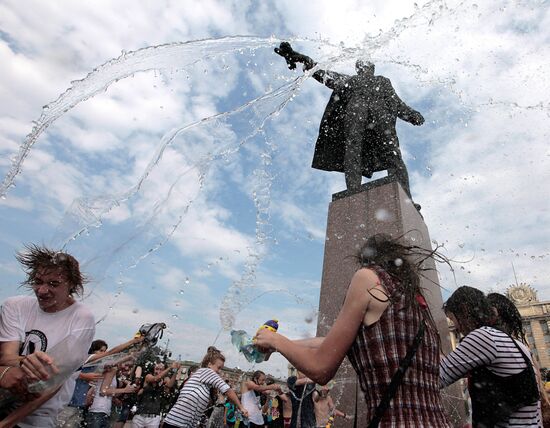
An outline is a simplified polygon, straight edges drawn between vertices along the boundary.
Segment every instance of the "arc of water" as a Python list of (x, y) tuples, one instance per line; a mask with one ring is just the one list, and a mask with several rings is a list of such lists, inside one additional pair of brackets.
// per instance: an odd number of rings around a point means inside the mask
[[(227, 37), (176, 43), (147, 47), (130, 52), (124, 52), (117, 58), (111, 60), (97, 67), (82, 79), (71, 82), (71, 86), (54, 101), (44, 107), (38, 120), (34, 122), (33, 130), (26, 136), (12, 165), (0, 186), (0, 197), (5, 197), (8, 191), (14, 184), (16, 176), (21, 172), (22, 166), (32, 147), (45, 130), (62, 115), (80, 103), (108, 89), (113, 83), (133, 75), (137, 72), (142, 72), (154, 70), (164, 70), (187, 67), (203, 59), (207, 59), (231, 52), (239, 52), (247, 49), (252, 50), (273, 45), (277, 39), (248, 36), (232, 36)], [(200, 59), (196, 59), (197, 48), (206, 54)]]

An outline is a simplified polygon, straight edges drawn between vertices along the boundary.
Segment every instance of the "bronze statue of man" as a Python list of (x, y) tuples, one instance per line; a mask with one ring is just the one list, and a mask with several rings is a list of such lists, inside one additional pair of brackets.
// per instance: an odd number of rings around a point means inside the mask
[[(315, 79), (329, 87), (333, 91), (322, 118), (312, 164), (313, 168), (329, 171), (344, 172), (347, 189), (351, 191), (357, 191), (361, 188), (362, 175), (370, 179), (375, 171), (387, 170), (389, 176), (395, 176), (409, 197), (411, 197), (408, 173), (400, 151), (399, 142), (395, 128), (397, 117), (417, 126), (424, 124), (424, 118), (419, 112), (406, 105), (397, 95), (388, 78), (374, 74), (374, 63), (358, 60), (356, 64), (357, 75), (350, 76), (326, 70), (318, 70), (312, 75)], [(274, 51), (285, 58), (290, 69), (294, 69), (297, 63), (303, 63), (306, 71), (317, 65), (312, 59), (293, 50), (289, 43), (284, 42)], [(419, 209), (420, 205), (414, 204)]]

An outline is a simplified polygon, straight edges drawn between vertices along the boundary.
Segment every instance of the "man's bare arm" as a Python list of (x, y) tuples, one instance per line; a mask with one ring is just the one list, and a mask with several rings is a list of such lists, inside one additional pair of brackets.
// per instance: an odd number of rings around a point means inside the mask
[(18, 341), (11, 341), (7, 342), (0, 342), (0, 365), (9, 366), (18, 366), (20, 361), (23, 357), (19, 356), (19, 350), (21, 343)]

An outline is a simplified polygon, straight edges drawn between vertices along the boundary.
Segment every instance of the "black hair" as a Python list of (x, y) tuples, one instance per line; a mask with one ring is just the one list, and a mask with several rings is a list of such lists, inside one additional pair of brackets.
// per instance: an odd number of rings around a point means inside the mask
[(461, 286), (450, 296), (443, 306), (443, 309), (446, 314), (450, 313), (454, 315), (459, 323), (466, 326), (472, 330), (485, 326), (494, 326), (495, 322), (495, 316), (489, 301), (485, 295), (481, 290), (467, 286)]
[(523, 327), (521, 315), (515, 305), (510, 299), (503, 295), (498, 293), (491, 293), (487, 295), (489, 303), (497, 312), (497, 316), (496, 325), (500, 327), (505, 332), (514, 338), (521, 341), (527, 345), (524, 328)]
[[(362, 267), (370, 267), (379, 266), (396, 280), (396, 295), (405, 295), (405, 307), (411, 307), (415, 310), (420, 310), (419, 296), (423, 296), (423, 292), (419, 282), (423, 272), (434, 268), (426, 268), (424, 262), (430, 258), (435, 262), (445, 263), (450, 266), (450, 260), (438, 252), (439, 246), (433, 250), (429, 250), (416, 245), (407, 244), (405, 238), (406, 234), (393, 238), (389, 235), (380, 233), (369, 237), (356, 258)], [(436, 331), (437, 328), (430, 311), (426, 310), (426, 320)], [(375, 299), (382, 301), (379, 297), (374, 295), (369, 291)], [(390, 301), (392, 296), (386, 295), (386, 301)]]
[(265, 376), (265, 374), (264, 372), (260, 370), (256, 370), (252, 375), (252, 379), (256, 384), (257, 382), (257, 381), (262, 375)]
[(98, 351), (103, 347), (108, 348), (108, 345), (104, 340), (98, 339), (92, 342), (89, 349), (88, 354), (93, 354)]

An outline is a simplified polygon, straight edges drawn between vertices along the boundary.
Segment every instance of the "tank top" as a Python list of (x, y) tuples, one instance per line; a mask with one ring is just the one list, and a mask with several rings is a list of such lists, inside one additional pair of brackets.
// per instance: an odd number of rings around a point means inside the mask
[(264, 423), (263, 416), (259, 404), (259, 399), (253, 390), (249, 390), (243, 394), (241, 399), (243, 407), (247, 410), (249, 414), (248, 417), (249, 421), (257, 425), (263, 425)]
[(163, 390), (164, 388), (162, 384), (160, 386), (158, 383), (154, 384), (148, 383), (143, 389), (142, 395), (139, 395), (136, 414), (147, 415), (160, 415), (162, 407), (163, 401), (162, 402)]
[[(408, 309), (405, 304), (405, 296), (396, 288), (400, 284), (379, 266), (373, 268), (390, 297), (390, 303), (378, 321), (370, 326), (361, 325), (355, 340), (347, 355), (357, 374), (364, 397), (367, 411), (366, 426), (371, 419), (401, 361), (405, 356), (417, 333), (423, 318), (422, 309), (412, 304)], [(424, 336), (408, 369), (395, 395), (381, 421), (379, 426), (404, 427), (451, 427), (445, 416), (439, 388), (439, 358), (440, 352), (438, 333), (431, 324), (427, 322)]]

